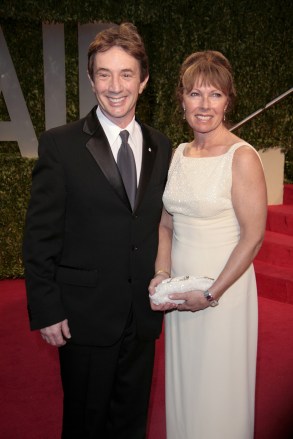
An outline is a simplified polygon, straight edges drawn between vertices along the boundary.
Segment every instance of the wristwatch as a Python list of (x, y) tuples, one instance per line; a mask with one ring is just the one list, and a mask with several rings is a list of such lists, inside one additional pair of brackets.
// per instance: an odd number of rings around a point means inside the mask
[(210, 294), (209, 290), (203, 292), (204, 296), (208, 301), (210, 306), (213, 307), (217, 306), (218, 304), (219, 306), (219, 301), (215, 299), (214, 298), (211, 293)]

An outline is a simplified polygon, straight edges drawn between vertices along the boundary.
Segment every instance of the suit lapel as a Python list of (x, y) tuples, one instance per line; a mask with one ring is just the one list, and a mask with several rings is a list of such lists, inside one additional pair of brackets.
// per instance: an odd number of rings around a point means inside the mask
[[(87, 148), (100, 168), (110, 184), (119, 196), (127, 205), (131, 211), (131, 206), (126, 193), (119, 171), (106, 136), (100, 124), (96, 115), (96, 107), (94, 107), (90, 113), (86, 116), (83, 128), (84, 132), (91, 136), (86, 144)], [(136, 198), (135, 206), (134, 210), (137, 210), (142, 200), (150, 180), (157, 152), (157, 145), (152, 138), (148, 127), (138, 121), (142, 129), (143, 143), (141, 173)]]
[(140, 178), (136, 197), (135, 208), (134, 210), (136, 210), (142, 201), (144, 195), (149, 182), (151, 177), (154, 164), (157, 152), (157, 146), (152, 139), (148, 128), (146, 125), (142, 124), (138, 121), (140, 124), (142, 130), (143, 140), (142, 161)]
[(110, 184), (123, 201), (131, 208), (123, 183), (117, 166), (106, 136), (96, 116), (96, 108), (95, 106), (85, 119), (83, 130), (91, 136), (86, 145), (87, 148), (100, 168)]

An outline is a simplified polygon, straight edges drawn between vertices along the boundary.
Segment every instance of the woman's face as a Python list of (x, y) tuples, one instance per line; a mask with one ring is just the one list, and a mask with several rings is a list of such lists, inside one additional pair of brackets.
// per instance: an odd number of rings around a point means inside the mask
[(204, 134), (213, 131), (222, 125), (224, 114), (228, 104), (228, 97), (223, 92), (212, 85), (203, 85), (201, 81), (195, 83), (191, 91), (190, 92), (184, 91), (182, 105), (185, 110), (186, 119), (188, 123), (193, 130), (195, 132)]

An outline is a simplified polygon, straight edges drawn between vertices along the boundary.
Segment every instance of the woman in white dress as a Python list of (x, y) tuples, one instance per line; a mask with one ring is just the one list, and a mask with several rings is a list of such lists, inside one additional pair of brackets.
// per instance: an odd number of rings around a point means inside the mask
[(233, 104), (235, 92), (230, 64), (220, 52), (205, 51), (192, 54), (183, 63), (180, 74), (178, 94), (186, 120), (193, 130), (194, 138), (191, 142), (179, 145), (174, 154), (163, 199), (164, 207), (160, 227), (160, 241), (156, 264), (156, 273), (150, 285), (150, 295), (154, 294), (156, 287), (164, 278), (189, 275), (206, 276), (215, 280), (209, 290), (171, 294), (170, 299), (183, 299), (184, 303), (179, 305), (172, 303), (157, 306), (151, 301), (152, 310), (166, 311), (165, 327), (166, 341), (166, 414), (168, 439), (252, 439), (254, 434), (254, 407), (257, 342), (257, 295), (254, 270), (252, 262), (261, 246), (265, 228), (267, 207), (266, 188), (262, 165), (254, 148), (228, 130), (225, 124), (225, 115)]

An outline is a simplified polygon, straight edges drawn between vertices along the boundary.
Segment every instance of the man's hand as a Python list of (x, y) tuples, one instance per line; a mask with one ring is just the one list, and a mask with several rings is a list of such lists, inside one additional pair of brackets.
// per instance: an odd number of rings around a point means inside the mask
[(53, 346), (60, 347), (65, 345), (66, 343), (66, 339), (72, 338), (71, 337), (71, 336), (68, 324), (68, 320), (66, 319), (61, 322), (41, 329), (40, 332), (43, 339), (49, 344)]

